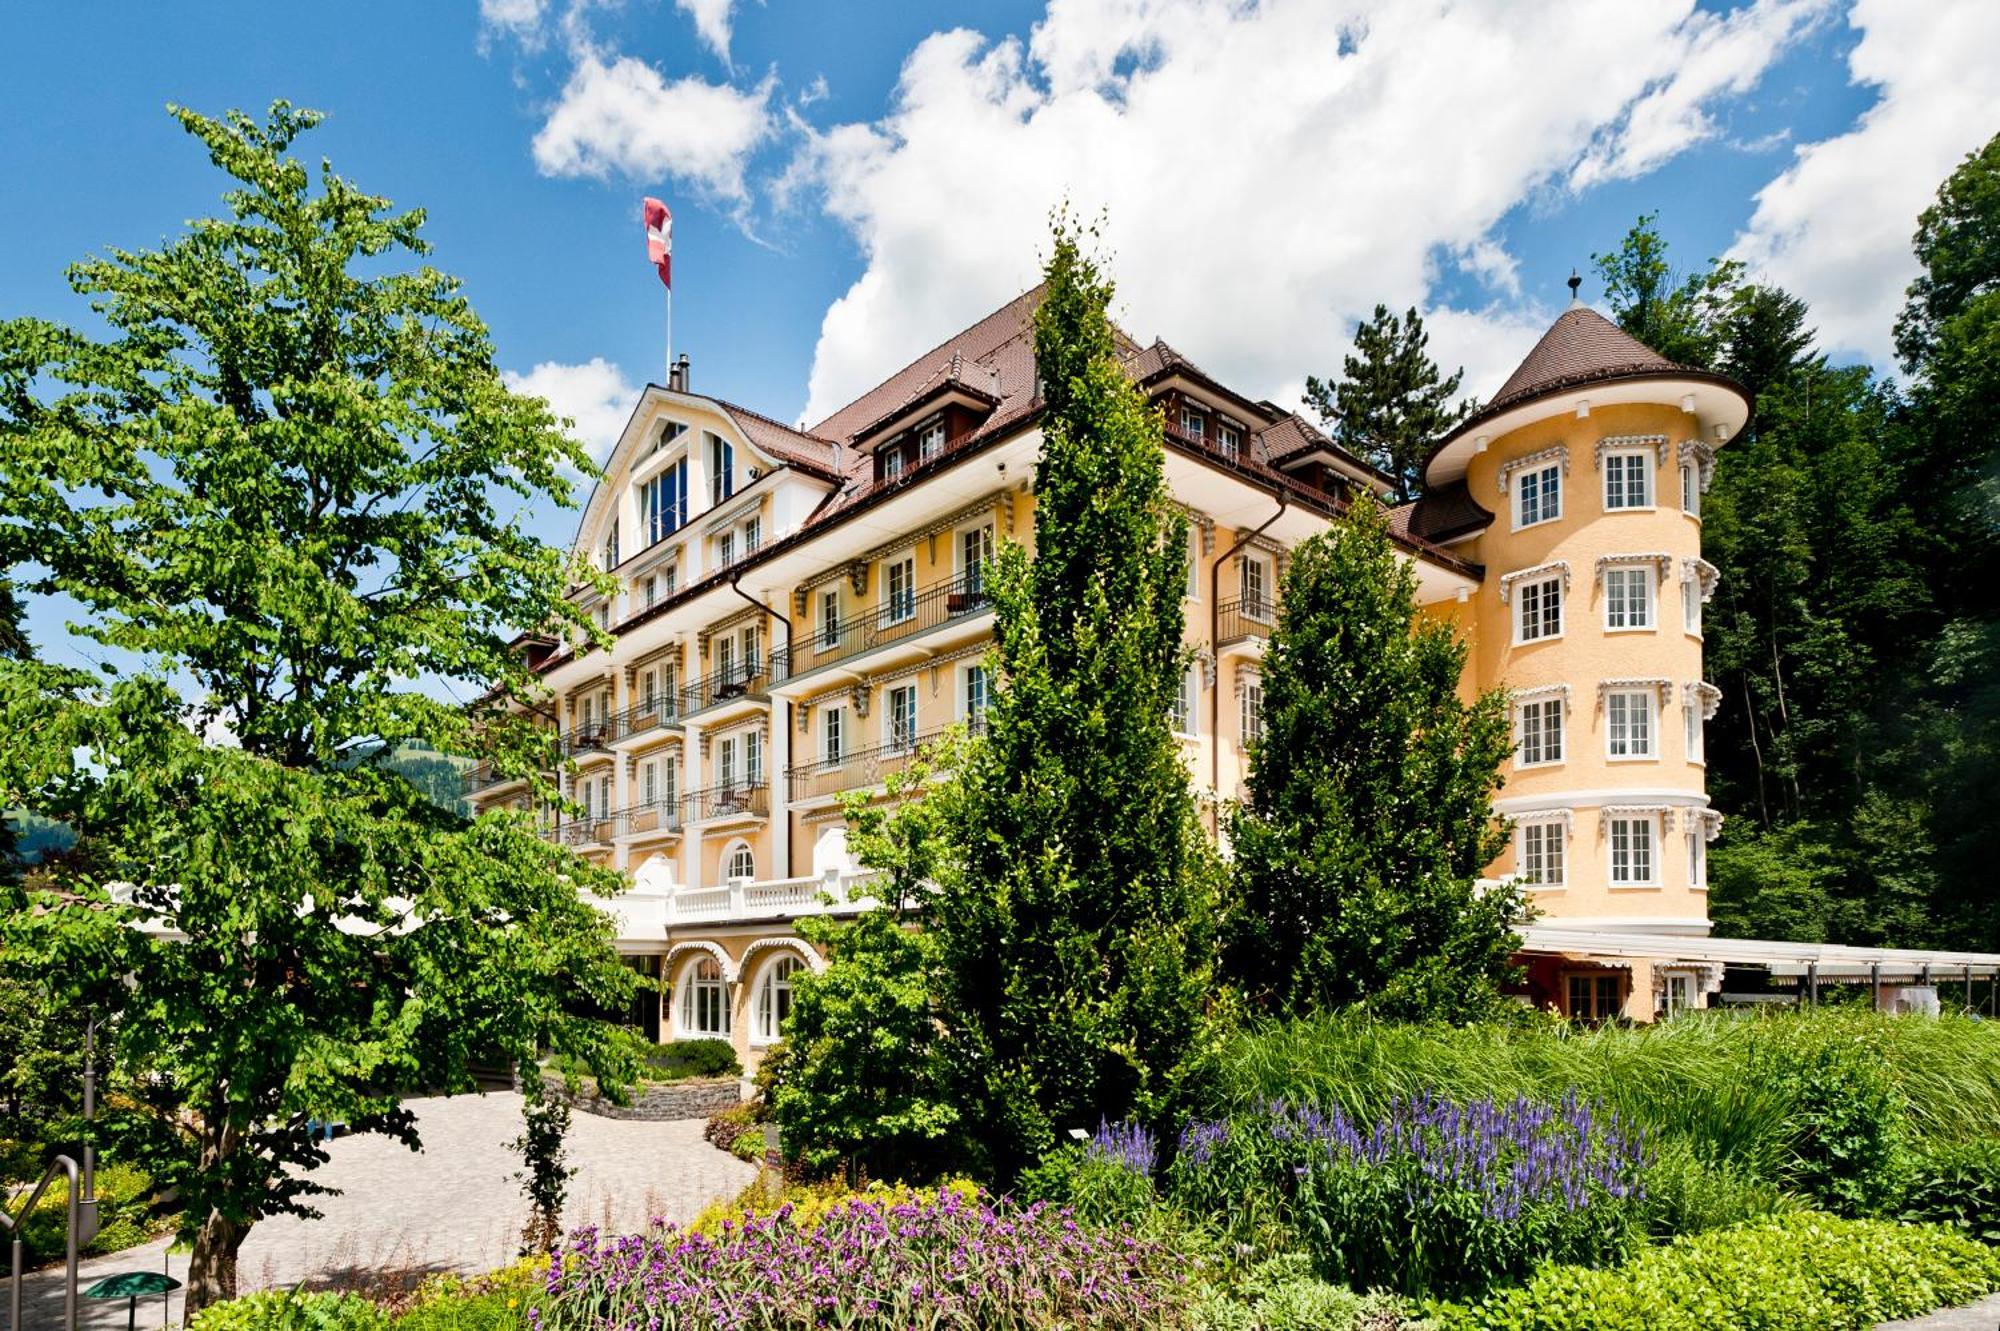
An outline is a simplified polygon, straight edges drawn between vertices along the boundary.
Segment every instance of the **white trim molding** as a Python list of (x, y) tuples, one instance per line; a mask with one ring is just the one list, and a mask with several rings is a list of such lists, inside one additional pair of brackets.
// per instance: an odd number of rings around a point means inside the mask
[(1719, 709), (1722, 693), (1719, 687), (1705, 681), (1688, 682), (1683, 685), (1683, 706), (1690, 708), (1699, 705), (1703, 720), (1713, 719)]
[(1536, 468), (1551, 462), (1560, 462), (1563, 476), (1567, 477), (1570, 469), (1570, 452), (1567, 444), (1560, 444), (1508, 461), (1499, 468), (1496, 479), (1499, 493), (1503, 495), (1508, 493), (1512, 475), (1517, 472)]
[(1700, 490), (1705, 494), (1711, 485), (1714, 471), (1716, 451), (1713, 445), (1697, 439), (1682, 441), (1678, 446), (1679, 461), (1684, 465), (1692, 462), (1697, 466)]
[(1512, 690), (1510, 694), (1510, 702), (1515, 705), (1552, 698), (1560, 698), (1564, 705), (1564, 713), (1573, 712), (1572, 691), (1568, 683), (1557, 683)]
[(1699, 585), (1701, 601), (1705, 603), (1711, 600), (1718, 588), (1720, 575), (1718, 567), (1698, 556), (1681, 558), (1681, 580), (1683, 584)]
[(1673, 681), (1663, 677), (1642, 678), (1612, 678), (1600, 680), (1597, 689), (1598, 708), (1602, 709), (1607, 692), (1649, 688), (1657, 691), (1660, 708), (1664, 709), (1672, 702)]
[(1607, 805), (1599, 806), (1598, 832), (1601, 839), (1608, 836), (1609, 823), (1614, 819), (1656, 816), (1661, 819), (1661, 831), (1663, 836), (1672, 830), (1677, 806), (1666, 804)]
[(1501, 576), (1498, 581), (1499, 597), (1503, 605), (1509, 603), (1513, 587), (1516, 583), (1551, 575), (1559, 575), (1563, 593), (1567, 594), (1570, 588), (1571, 568), (1567, 560), (1557, 560), (1514, 571)]
[(1657, 464), (1662, 467), (1666, 464), (1669, 450), (1669, 438), (1665, 435), (1645, 435), (1613, 436), (1598, 440), (1594, 450), (1594, 469), (1601, 472), (1603, 460), (1607, 453), (1633, 451), (1651, 447), (1656, 450)]
[(663, 963), (665, 972), (671, 975), (676, 958), (689, 953), (704, 953), (717, 962), (725, 984), (733, 985), (738, 978), (737, 967), (720, 944), (710, 940), (689, 940), (673, 945), (667, 953)]
[(814, 974), (822, 973), (826, 965), (825, 959), (813, 948), (802, 939), (792, 936), (772, 936), (758, 939), (750, 943), (744, 950), (740, 966), (744, 974), (752, 974), (751, 960), (763, 951), (779, 949), (794, 952)]
[(1721, 812), (1705, 807), (1687, 809), (1688, 831), (1699, 832), (1705, 842), (1714, 842), (1718, 837), (1725, 818)]
[(1511, 819), (1517, 826), (1526, 825), (1560, 825), (1564, 829), (1566, 839), (1574, 839), (1574, 811), (1567, 807), (1529, 811), (1515, 816)]
[(1657, 566), (1659, 582), (1664, 582), (1673, 565), (1674, 556), (1666, 552), (1607, 553), (1598, 557), (1595, 564), (1595, 581), (1598, 586), (1602, 586), (1603, 576), (1607, 568), (1618, 566), (1653, 564)]

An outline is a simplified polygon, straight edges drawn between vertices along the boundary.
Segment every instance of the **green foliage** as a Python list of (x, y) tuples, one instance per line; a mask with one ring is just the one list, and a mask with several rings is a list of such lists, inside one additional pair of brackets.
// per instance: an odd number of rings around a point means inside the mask
[(1340, 380), (1330, 383), (1308, 375), (1305, 396), (1341, 445), (1395, 478), (1398, 499), (1413, 499), (1422, 487), (1421, 469), (1436, 439), (1468, 415), (1470, 402), (1453, 402), (1459, 391), (1463, 370), (1444, 376), (1428, 350), (1428, 335), (1414, 306), (1400, 317), (1378, 303), (1372, 317), (1356, 326), (1353, 351), (1344, 356)]
[(1023, 1204), (1041, 1202), (1069, 1209), (1080, 1222), (1102, 1226), (1135, 1227), (1156, 1216), (1160, 1203), (1150, 1177), (1124, 1162), (1090, 1150), (1086, 1145), (1070, 1142), (1053, 1149), (1022, 1174), (1015, 1194)]
[(1585, 1326), (1606, 1331), (1707, 1331), (1722, 1326), (1748, 1331), (1866, 1331), (1877, 1323), (1967, 1302), (2000, 1287), (2000, 1255), (1947, 1229), (1802, 1215), (1714, 1231), (1647, 1250), (1622, 1267), (1603, 1271), (1571, 1266), (1546, 1266), (1519, 1288), (1496, 1293), (1477, 1305), (1437, 1308), (1441, 1331), (1566, 1331)]
[(1476, 878), (1505, 845), (1505, 827), (1491, 812), (1501, 764), (1512, 748), (1504, 693), (1493, 691), (1467, 705), (1457, 694), (1467, 652), (1449, 625), (1416, 616), (1414, 572), (1390, 542), (1380, 507), (1358, 500), (1328, 533), (1300, 544), (1285, 575), (1278, 622), (1263, 659), (1264, 733), (1251, 750), (1250, 801), (1231, 818), (1235, 882), (1224, 924), (1226, 974), (1264, 1011), (1298, 1013), (1357, 1005), (1391, 1018), (1469, 1020), (1499, 1012), (1525, 908), (1515, 889), (1474, 890)]
[(216, 1304), (200, 1311), (191, 1321), (191, 1331), (389, 1331), (389, 1318), (372, 1302), (355, 1294), (296, 1290), (268, 1290)]
[(1208, 1285), (1194, 1309), (1193, 1324), (1196, 1331), (1421, 1331), (1429, 1326), (1406, 1301), (1387, 1293), (1360, 1294), (1314, 1276), (1309, 1258), (1301, 1253), (1286, 1253), (1263, 1260), (1230, 1286)]
[(1920, 1154), (1914, 1163), (1904, 1196), (1901, 1218), (1909, 1222), (1950, 1224), (1972, 1239), (2000, 1246), (2000, 1139), (1986, 1138), (1974, 1141), (1937, 1144)]
[(561, 1221), (569, 1184), (577, 1170), (566, 1163), (566, 1139), (573, 1112), (568, 1095), (552, 1094), (539, 1077), (524, 1080), (523, 1131), (510, 1145), (523, 1159), (524, 1168), (519, 1177), (529, 1205), (529, 1215), (522, 1232), (522, 1255), (549, 1254), (562, 1236)]
[(703, 1138), (720, 1149), (748, 1162), (760, 1162), (765, 1154), (763, 1111), (755, 1102), (747, 1102), (711, 1115), (704, 1126)]
[[(171, 1228), (177, 1217), (155, 1208), (153, 1181), (148, 1175), (126, 1163), (111, 1162), (98, 1165), (95, 1178), (99, 1209), (99, 1231), (83, 1249), (84, 1256), (112, 1253), (144, 1243)], [(62, 1261), (67, 1248), (67, 1193), (59, 1183), (53, 1186), (24, 1220), (21, 1235), (30, 1266)], [(41, 1160), (37, 1158), (20, 1180), (31, 1184), (40, 1178)]]
[(1804, 1203), (1774, 1182), (1758, 1177), (1736, 1161), (1705, 1157), (1688, 1137), (1675, 1136), (1660, 1142), (1653, 1162), (1646, 1171), (1644, 1212), (1649, 1232), (1658, 1239), (1704, 1232), (1803, 1209)]
[(1792, 1106), (1789, 1122), (1792, 1160), (1789, 1183), (1826, 1209), (1849, 1217), (1893, 1213), (1900, 1200), (1909, 1165), (1905, 1100), (1889, 1068), (1873, 1049), (1826, 1031), (1830, 1038), (1789, 1042), (1759, 1071)]
[(694, 1078), (713, 1078), (737, 1075), (742, 1070), (733, 1047), (726, 1039), (675, 1040), (657, 1045), (646, 1059), (650, 1080), (672, 1081)]
[(1913, 246), (1922, 271), (1909, 288), (1908, 301), (1896, 324), (1897, 345), (1906, 370), (1916, 372), (1934, 356), (1946, 325), (1983, 297), (2000, 288), (2000, 133), (1979, 149), (1968, 156), (1938, 190), (1936, 201), (1920, 215)]
[(393, 1331), (531, 1331), (534, 1326), (528, 1315), (533, 1302), (520, 1294), (486, 1293), (443, 1297), (426, 1302), (395, 1318), (390, 1325)]
[[(0, 1118), (11, 1138), (48, 1137), (61, 1121), (81, 1112), (83, 1038), (87, 1021), (83, 1013), (53, 1005), (48, 987), (32, 975), (12, 976), (0, 967)], [(19, 1177), (0, 1163), (0, 1181)], [(41, 1166), (38, 1160), (31, 1167), (38, 1172)]]

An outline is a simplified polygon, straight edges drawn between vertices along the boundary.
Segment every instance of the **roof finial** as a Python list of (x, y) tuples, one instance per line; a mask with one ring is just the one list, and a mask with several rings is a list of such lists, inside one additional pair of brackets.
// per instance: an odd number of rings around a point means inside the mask
[(1571, 308), (1581, 305), (1579, 291), (1582, 280), (1574, 268), (1570, 276), (1567, 280), (1567, 284), (1572, 294)]

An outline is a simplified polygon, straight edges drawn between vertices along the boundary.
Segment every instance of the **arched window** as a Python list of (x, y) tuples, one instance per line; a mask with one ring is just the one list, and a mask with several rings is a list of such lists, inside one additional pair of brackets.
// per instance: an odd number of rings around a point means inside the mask
[(724, 858), (723, 875), (725, 879), (749, 879), (755, 876), (754, 854), (748, 843), (739, 841), (727, 851)]
[(759, 1044), (774, 1044), (783, 1034), (783, 1028), (791, 1013), (793, 997), (793, 976), (804, 964), (797, 956), (786, 954), (774, 958), (764, 969), (756, 991), (753, 1009), (753, 1041)]
[(690, 1038), (709, 1037), (728, 1037), (730, 1030), (730, 1016), (727, 989), (720, 967), (711, 957), (702, 956), (689, 965), (682, 980), (679, 1010), (679, 1035)]

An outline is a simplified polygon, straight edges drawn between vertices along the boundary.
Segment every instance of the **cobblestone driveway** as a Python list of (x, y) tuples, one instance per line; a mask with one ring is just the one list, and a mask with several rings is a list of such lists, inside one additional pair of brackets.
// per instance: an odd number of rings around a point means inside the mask
[[(306, 1281), (344, 1285), (384, 1268), (479, 1272), (511, 1261), (527, 1210), (515, 1174), (521, 1166), (507, 1144), (521, 1131), (520, 1096), (500, 1093), (413, 1101), (426, 1149), (415, 1154), (380, 1136), (344, 1138), (330, 1144), (331, 1162), (313, 1176), (344, 1194), (318, 1200), (324, 1218), (310, 1221), (287, 1217), (262, 1222), (255, 1227), (241, 1254), (240, 1277), (244, 1290)], [(572, 1181), (566, 1226), (593, 1223), (619, 1229), (637, 1228), (653, 1215), (685, 1223), (714, 1199), (734, 1196), (754, 1178), (754, 1169), (702, 1141), (700, 1121), (656, 1123), (611, 1120), (577, 1112), (572, 1121), (568, 1155), (579, 1171)], [(24, 1290), (26, 1331), (53, 1331), (61, 1326), (60, 1268), (27, 1276)], [(172, 1275), (184, 1279), (185, 1259), (157, 1243), (86, 1263), (81, 1286), (115, 1270), (152, 1269), (170, 1259)], [(82, 1301), (82, 1326), (123, 1328), (126, 1308)], [(139, 1315), (141, 1328), (161, 1325), (157, 1299)]]

